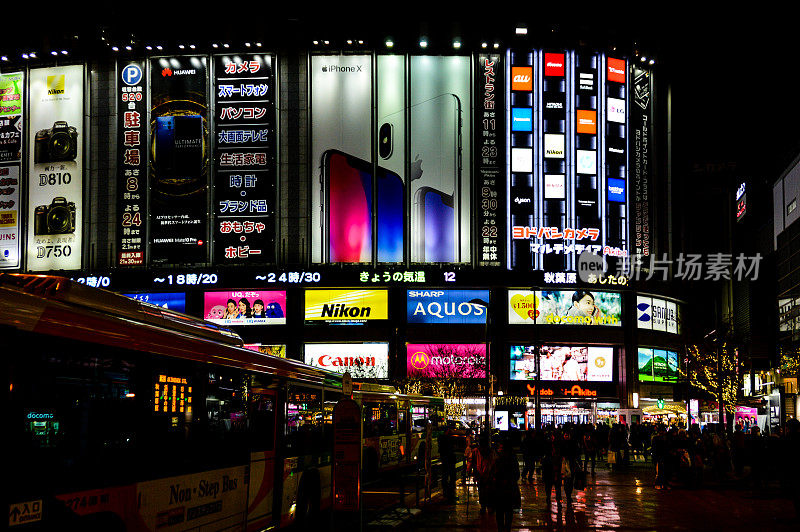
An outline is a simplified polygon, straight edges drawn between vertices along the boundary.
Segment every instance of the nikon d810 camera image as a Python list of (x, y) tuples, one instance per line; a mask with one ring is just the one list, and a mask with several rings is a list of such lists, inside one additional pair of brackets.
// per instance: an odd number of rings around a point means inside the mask
[(67, 202), (66, 198), (62, 197), (55, 197), (52, 201), (50, 205), (41, 205), (36, 207), (34, 213), (34, 235), (46, 235), (67, 234), (75, 232), (76, 212), (76, 207), (74, 202)]
[(75, 160), (77, 155), (78, 137), (77, 129), (73, 126), (69, 126), (66, 121), (56, 121), (51, 129), (38, 130), (35, 137), (34, 150), (34, 163), (44, 163)]

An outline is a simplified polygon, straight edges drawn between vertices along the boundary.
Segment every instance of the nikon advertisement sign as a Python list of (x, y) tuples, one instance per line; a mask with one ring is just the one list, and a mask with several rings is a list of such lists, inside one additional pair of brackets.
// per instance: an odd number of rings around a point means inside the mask
[(24, 74), (20, 72), (0, 75), (0, 269), (9, 268), (18, 268), (20, 264), (20, 212), (19, 208), (20, 196), (20, 172), (22, 155), (22, 114)]
[(82, 228), (82, 207), (83, 189), (82, 185), (83, 153), (85, 134), (83, 125), (84, 83), (84, 66), (74, 66), (30, 69), (30, 97), (28, 183), (28, 227), (27, 266), (30, 271), (76, 270), (81, 268)]
[(310, 322), (323, 322), (347, 324), (362, 323), (369, 321), (388, 319), (388, 290), (306, 290), (305, 295), (305, 321)]

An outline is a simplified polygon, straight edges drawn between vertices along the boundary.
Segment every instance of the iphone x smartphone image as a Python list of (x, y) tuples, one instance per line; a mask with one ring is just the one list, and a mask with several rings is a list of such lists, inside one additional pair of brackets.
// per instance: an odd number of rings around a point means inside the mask
[[(368, 162), (336, 150), (327, 150), (322, 157), (323, 197), (327, 260), (331, 262), (370, 262), (372, 254), (372, 217), (375, 210), (377, 233), (378, 260), (382, 262), (401, 262), (403, 257), (403, 230), (404, 186), (398, 174), (378, 167), (377, 182), (373, 185), (372, 165)], [(377, 187), (375, 206), (373, 210), (373, 186)]]
[(461, 188), (461, 100), (454, 94), (441, 94), (411, 107), (410, 117), (411, 139), (411, 160), (409, 180), (412, 191), (412, 218), (411, 222), (412, 262), (460, 262), (460, 248), (459, 244), (460, 218), (458, 194)]

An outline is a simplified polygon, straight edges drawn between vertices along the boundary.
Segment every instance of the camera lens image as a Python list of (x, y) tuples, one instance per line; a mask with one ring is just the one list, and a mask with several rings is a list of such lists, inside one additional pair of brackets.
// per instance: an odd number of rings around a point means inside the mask
[(49, 234), (59, 234), (68, 233), (73, 231), (71, 213), (66, 205), (53, 205), (49, 210), (47, 217), (47, 223)]
[(72, 144), (72, 140), (68, 132), (62, 131), (52, 134), (50, 142), (49, 151), (52, 160), (60, 160), (68, 158)]

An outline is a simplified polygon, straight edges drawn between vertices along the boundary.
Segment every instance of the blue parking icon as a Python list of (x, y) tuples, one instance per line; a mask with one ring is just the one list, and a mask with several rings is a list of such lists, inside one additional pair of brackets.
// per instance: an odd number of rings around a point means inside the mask
[(132, 64), (125, 67), (122, 72), (122, 79), (125, 84), (131, 86), (138, 85), (142, 79), (142, 70), (138, 65)]

